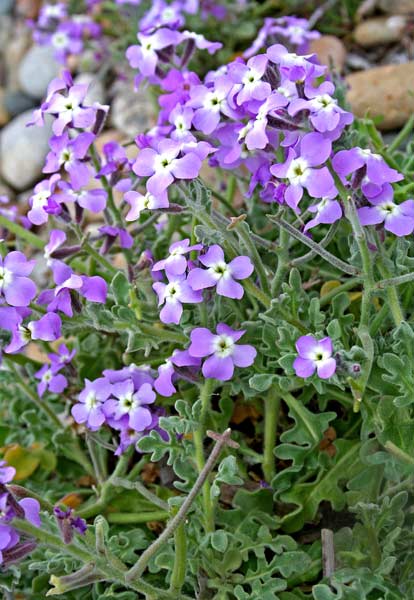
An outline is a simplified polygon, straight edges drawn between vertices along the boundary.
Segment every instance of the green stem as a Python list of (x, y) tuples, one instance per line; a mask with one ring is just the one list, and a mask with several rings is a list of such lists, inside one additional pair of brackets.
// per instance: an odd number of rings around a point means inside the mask
[(392, 153), (399, 148), (402, 143), (410, 134), (413, 128), (414, 124), (414, 115), (411, 115), (404, 126), (401, 130), (396, 136), (393, 141), (388, 147), (388, 152)]
[(237, 216), (237, 212), (234, 208), (229, 202), (226, 197), (208, 185), (205, 181), (200, 178), (199, 178), (202, 183), (206, 189), (208, 189), (211, 193), (233, 216)]
[[(198, 427), (194, 432), (193, 437), (195, 449), (195, 456), (198, 472), (201, 473), (205, 467), (204, 448), (203, 444), (206, 432), (206, 419), (215, 385), (215, 380), (206, 378), (202, 387), (201, 387), (199, 400), (201, 405), (201, 409)], [(206, 532), (213, 532), (215, 527), (214, 522), (214, 507), (210, 492), (210, 484), (207, 478), (202, 488), (204, 512), (204, 527)]]
[(348, 280), (342, 284), (336, 287), (326, 294), (320, 298), (320, 308), (330, 303), (332, 299), (341, 293), (350, 290), (354, 288), (361, 283), (361, 278), (353, 278)]
[(53, 410), (49, 406), (46, 402), (41, 400), (35, 392), (31, 388), (28, 384), (26, 384), (15, 365), (9, 361), (7, 357), (4, 357), (4, 359), (9, 368), (14, 374), (16, 377), (15, 383), (21, 390), (36, 406), (36, 407), (48, 417), (52, 424), (60, 430), (65, 430), (65, 427)]
[(289, 253), (289, 234), (287, 230), (280, 225), (279, 231), (280, 230), (279, 242), (278, 259), (276, 271), (273, 279), (271, 285), (271, 294), (272, 298), (278, 297), (283, 282), (288, 269)]
[(359, 275), (358, 269), (352, 265), (343, 261), (332, 254), (311, 239), (304, 235), (289, 223), (280, 218), (273, 215), (267, 215), (269, 220), (279, 225), (295, 238), (307, 246), (322, 258), (333, 266), (346, 273), (352, 275)]
[(181, 591), (184, 584), (186, 572), (187, 552), (187, 546), (186, 533), (184, 523), (181, 523), (176, 530), (174, 534), (174, 543), (175, 549), (174, 564), (170, 584), (170, 592), (174, 594), (178, 598), (180, 597)]
[(265, 407), (264, 438), (263, 463), (263, 471), (267, 482), (270, 484), (275, 475), (275, 461), (274, 450), (276, 443), (277, 425), (280, 403), (280, 397), (275, 395), (274, 391), (272, 388), (264, 400)]
[(98, 454), (99, 450), (97, 444), (86, 435), (86, 444), (88, 451), (90, 457), (94, 468), (95, 476), (101, 487), (104, 483), (104, 479), (105, 479), (104, 475), (102, 471), (100, 458)]
[(185, 344), (188, 342), (188, 338), (184, 335), (179, 332), (168, 330), (150, 325), (146, 323), (139, 322), (138, 327), (141, 332), (150, 336), (155, 337), (162, 341), (166, 341), (179, 344)]
[(384, 445), (385, 448), (394, 456), (401, 461), (412, 466), (414, 465), (414, 458), (401, 449), (392, 442), (391, 441), (387, 441)]
[(131, 481), (128, 479), (113, 477), (112, 482), (113, 486), (118, 487), (122, 487), (126, 489), (132, 489), (136, 490), (139, 494), (146, 498), (149, 502), (165, 511), (169, 510), (169, 504), (157, 496), (149, 490), (141, 483), (137, 481)]
[(43, 250), (45, 246), (45, 242), (37, 235), (28, 230), (16, 223), (8, 219), (2, 215), (0, 215), (0, 226), (7, 229), (17, 237), (22, 239), (32, 246), (39, 249)]
[(167, 520), (170, 516), (168, 512), (160, 510), (161, 511), (149, 511), (137, 513), (120, 513), (118, 512), (108, 513), (107, 517), (106, 517), (109, 523), (124, 524), (139, 524), (146, 523), (152, 521), (163, 521)]
[(253, 242), (248, 224), (244, 221), (239, 221), (236, 226), (237, 233), (244, 243), (254, 264), (260, 283), (261, 288), (265, 294), (270, 294), (270, 290), (268, 282), (268, 277), (266, 273), (265, 267), (256, 246)]
[(141, 577), (151, 559), (160, 548), (164, 547), (167, 541), (175, 532), (184, 520), (193, 502), (200, 491), (203, 487), (210, 473), (213, 469), (224, 447), (231, 444), (231, 430), (227, 429), (222, 435), (215, 434), (216, 443), (203, 469), (199, 475), (193, 487), (181, 506), (178, 512), (172, 519), (159, 537), (143, 553), (135, 565), (129, 570), (125, 576), (126, 582), (141, 581)]

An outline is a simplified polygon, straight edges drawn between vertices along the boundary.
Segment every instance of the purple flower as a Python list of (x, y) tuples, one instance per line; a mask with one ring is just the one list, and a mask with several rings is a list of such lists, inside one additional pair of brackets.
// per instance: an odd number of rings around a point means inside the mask
[(229, 75), (236, 84), (235, 94), (237, 104), (240, 105), (250, 100), (264, 100), (271, 94), (271, 87), (269, 83), (262, 81), (268, 63), (268, 59), (266, 55), (260, 55), (252, 58), (245, 64), (239, 60), (230, 64), (229, 69)]
[(35, 377), (41, 381), (37, 386), (37, 391), (40, 398), (46, 390), (56, 394), (60, 393), (67, 387), (68, 383), (66, 377), (61, 374), (56, 374), (56, 370), (52, 366), (44, 365), (39, 371), (35, 373)]
[(158, 296), (158, 306), (164, 305), (160, 312), (160, 318), (163, 323), (170, 323), (179, 324), (183, 310), (182, 303), (198, 303), (202, 302), (202, 293), (193, 290), (188, 283), (184, 274), (178, 275), (168, 275), (169, 283), (155, 282), (152, 287)]
[(130, 379), (120, 382), (114, 383), (112, 387), (112, 394), (116, 399), (110, 399), (105, 402), (104, 411), (108, 417), (121, 422), (123, 428), (131, 429), (140, 432), (147, 428), (152, 423), (152, 417), (151, 412), (147, 406), (155, 401), (156, 395), (149, 383), (144, 383), (135, 391), (134, 382)]
[(358, 208), (358, 215), (362, 226), (384, 223), (384, 228), (399, 237), (411, 234), (414, 230), (414, 200), (410, 199), (405, 201), (398, 205), (393, 200), (393, 190), (391, 185), (387, 185), (382, 193), (375, 197), (370, 199), (370, 202), (373, 206)]
[(62, 192), (59, 196), (59, 201), (62, 203), (70, 203), (75, 202), (79, 207), (92, 211), (90, 212), (98, 213), (105, 209), (107, 200), (107, 193), (104, 189), (100, 188), (81, 190), (76, 191), (68, 182), (63, 181), (58, 184)]
[(394, 169), (388, 166), (382, 157), (378, 154), (373, 153), (370, 149), (364, 149), (356, 147), (349, 150), (343, 150), (338, 152), (334, 157), (332, 161), (333, 168), (341, 178), (345, 179), (347, 176), (364, 167), (366, 168), (366, 175), (371, 183), (381, 186), (385, 183), (389, 183), (396, 182), (403, 179), (403, 175)]
[(28, 261), (23, 253), (16, 251), (12, 251), (3, 258), (0, 254), (0, 299), (6, 301), (10, 306), (19, 307), (23, 307), (28, 306), (36, 294), (36, 286), (32, 280), (27, 277), (32, 271), (35, 264), (34, 260)]
[(142, 211), (147, 210), (154, 210), (162, 208), (167, 208), (169, 204), (167, 191), (166, 190), (156, 196), (148, 192), (144, 195), (135, 191), (129, 191), (124, 196), (125, 201), (130, 205), (130, 209), (125, 218), (128, 221), (134, 221), (138, 219)]
[(288, 103), (288, 99), (278, 92), (273, 92), (261, 105), (254, 121), (250, 121), (248, 125), (239, 133), (239, 137), (245, 137), (246, 146), (249, 150), (265, 148), (269, 141), (267, 129), (269, 115), (276, 109), (286, 106)]
[(211, 287), (216, 286), (216, 291), (220, 295), (236, 299), (242, 299), (244, 292), (243, 287), (234, 280), (241, 280), (247, 278), (252, 274), (254, 267), (249, 257), (245, 256), (239, 256), (235, 258), (228, 264), (225, 262), (223, 249), (218, 245), (212, 245), (205, 254), (199, 256), (199, 261), (208, 269), (195, 268), (190, 271), (188, 276), (187, 281), (193, 290), (200, 290)]
[(107, 225), (99, 228), (99, 232), (106, 236), (107, 240), (103, 245), (101, 249), (101, 253), (103, 254), (108, 251), (119, 236), (119, 244), (121, 248), (131, 248), (133, 245), (133, 239), (127, 230), (120, 227), (116, 227)]
[(332, 357), (333, 349), (332, 340), (328, 337), (318, 340), (310, 334), (299, 338), (296, 343), (296, 348), (299, 355), (294, 361), (293, 366), (298, 377), (306, 378), (312, 376), (316, 370), (318, 376), (322, 379), (328, 379), (333, 375), (336, 369), (336, 360)]
[(185, 256), (187, 254), (191, 251), (200, 250), (204, 247), (200, 244), (190, 245), (190, 240), (188, 239), (181, 240), (172, 244), (169, 248), (170, 255), (165, 259), (159, 261), (154, 264), (152, 271), (166, 270), (167, 275), (180, 275), (184, 273), (187, 267), (187, 260)]
[(48, 354), (48, 358), (49, 358), (51, 362), (51, 366), (53, 373), (57, 373), (61, 368), (70, 364), (72, 360), (76, 353), (75, 349), (71, 350), (63, 343), (59, 345), (57, 353), (52, 353)]
[(208, 357), (203, 363), (202, 370), (204, 377), (209, 378), (214, 378), (222, 381), (226, 381), (232, 378), (235, 366), (240, 367), (247, 367), (253, 364), (257, 353), (254, 347), (250, 345), (237, 345), (236, 342), (244, 335), (245, 331), (235, 331), (222, 322), (217, 327), (217, 334), (214, 334), (206, 328), (196, 328), (191, 331), (191, 344), (188, 349), (189, 354), (193, 357), (199, 358)]
[(93, 431), (98, 430), (105, 421), (106, 416), (103, 410), (104, 402), (110, 397), (112, 390), (112, 386), (106, 378), (102, 377), (92, 381), (85, 379), (86, 384), (79, 396), (79, 402), (72, 407), (71, 411), (72, 415), (77, 423), (86, 423), (87, 427)]
[(16, 473), (16, 469), (14, 467), (10, 466), (7, 465), (6, 461), (2, 460), (1, 462), (0, 460), (0, 484), (4, 484), (8, 483), (13, 480), (14, 477)]
[(181, 143), (173, 140), (165, 139), (158, 143), (157, 151), (151, 148), (145, 148), (140, 151), (133, 166), (134, 173), (139, 176), (149, 176), (147, 183), (147, 188), (150, 193), (156, 196), (162, 194), (175, 179), (193, 179), (198, 176), (201, 166), (201, 161), (197, 154), (190, 152), (179, 158), (182, 147)]
[(285, 202), (296, 211), (303, 194), (305, 187), (311, 197), (320, 198), (328, 196), (334, 191), (334, 181), (327, 167), (316, 169), (315, 167), (322, 164), (328, 159), (331, 152), (331, 142), (318, 133), (309, 133), (304, 136), (300, 143), (300, 150), (297, 152), (290, 147), (286, 163), (274, 165), (269, 169), (275, 177), (287, 179), (290, 183), (285, 192)]
[(70, 508), (63, 510), (56, 506), (53, 511), (62, 536), (63, 542), (67, 544), (71, 543), (73, 539), (75, 531), (82, 535), (86, 533), (87, 529), (87, 525), (85, 520), (79, 517), (73, 516), (73, 509)]
[(35, 225), (41, 225), (47, 222), (49, 214), (58, 214), (62, 211), (60, 205), (55, 193), (57, 183), (60, 179), (60, 175), (56, 174), (49, 179), (44, 180), (35, 186), (34, 191), (35, 193), (30, 197), (29, 201), (31, 208), (28, 213), (27, 216), (31, 223)]
[(193, 118), (193, 124), (196, 129), (207, 135), (211, 134), (219, 125), (221, 117), (221, 113), (228, 116), (238, 116), (230, 107), (227, 100), (229, 94), (234, 84), (230, 78), (222, 77), (214, 82), (214, 88), (201, 85), (194, 86), (191, 92), (191, 99), (188, 106), (196, 109)]
[(163, 27), (153, 33), (148, 35), (143, 33), (138, 33), (137, 37), (140, 45), (132, 45), (127, 49), (126, 56), (131, 67), (138, 69), (143, 77), (152, 77), (155, 73), (159, 58), (157, 51), (159, 51), (170, 46), (177, 46), (183, 39), (182, 33)]
[(339, 220), (342, 216), (342, 209), (340, 203), (336, 200), (332, 198), (323, 198), (318, 204), (307, 207), (310, 212), (315, 213), (315, 217), (307, 222), (304, 228), (305, 232), (319, 224), (331, 224)]
[(278, 65), (281, 75), (293, 82), (297, 83), (302, 82), (309, 82), (324, 74), (326, 67), (320, 65), (312, 61), (313, 56), (301, 56), (289, 51), (282, 44), (276, 44), (267, 49), (267, 55), (270, 61)]
[(49, 141), (51, 150), (46, 157), (46, 163), (43, 172), (48, 173), (53, 173), (60, 170), (62, 167), (69, 173), (71, 183), (74, 189), (78, 190), (89, 182), (90, 175), (90, 171), (85, 159), (89, 149), (95, 138), (94, 134), (86, 132), (79, 134), (75, 139), (71, 140), (67, 132), (59, 136), (52, 136)]
[(175, 350), (170, 358), (166, 360), (164, 364), (160, 365), (158, 369), (158, 376), (154, 383), (155, 390), (161, 395), (167, 397), (171, 396), (177, 391), (172, 381), (178, 377), (175, 367), (194, 367), (199, 368), (201, 364), (201, 359), (190, 356), (188, 350), (181, 351)]

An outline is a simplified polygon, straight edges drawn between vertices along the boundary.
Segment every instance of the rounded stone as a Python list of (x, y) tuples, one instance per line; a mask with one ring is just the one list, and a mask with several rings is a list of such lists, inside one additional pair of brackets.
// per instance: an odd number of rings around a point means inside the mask
[(144, 132), (153, 126), (155, 119), (153, 106), (150, 98), (147, 93), (141, 90), (134, 91), (132, 83), (122, 83), (118, 88), (113, 99), (110, 114), (110, 119), (113, 126), (127, 136), (133, 138), (140, 133)]
[(53, 78), (57, 77), (60, 71), (60, 67), (54, 58), (51, 48), (46, 46), (33, 46), (24, 57), (19, 66), (18, 77), (21, 90), (30, 96), (38, 100), (42, 99), (46, 93), (48, 85)]
[(397, 128), (403, 125), (414, 112), (414, 96), (413, 91), (414, 69), (414, 61), (403, 64), (388, 65), (377, 67), (364, 71), (353, 73), (346, 77), (346, 82), (348, 86), (347, 98), (352, 110), (357, 117), (364, 117), (368, 114), (371, 118), (382, 117), (377, 126), (382, 130), (387, 130)]
[(405, 14), (414, 13), (414, 0), (379, 0), (379, 6), (383, 11), (388, 13), (397, 15), (398, 14)]
[(32, 98), (21, 92), (5, 92), (4, 99), (4, 106), (7, 111), (11, 117), (15, 117), (23, 112), (28, 110), (37, 106), (37, 102)]
[(324, 35), (319, 38), (311, 41), (310, 46), (310, 52), (317, 54), (320, 63), (329, 67), (332, 65), (337, 71), (342, 71), (346, 58), (346, 50), (344, 45), (340, 39), (335, 36), (329, 35)]
[(52, 133), (52, 119), (47, 119), (43, 127), (32, 126), (27, 128), (26, 124), (32, 119), (32, 110), (23, 113), (14, 119), (3, 128), (0, 133), (0, 173), (5, 182), (18, 191), (26, 190), (41, 176), (45, 158), (49, 148), (48, 141)]
[(0, 16), (9, 15), (12, 11), (14, 3), (14, 1), (12, 0), (0, 0)]
[(359, 24), (354, 31), (354, 40), (361, 46), (366, 47), (370, 47), (382, 44), (392, 43), (400, 40), (406, 26), (407, 21), (405, 17), (401, 15), (397, 15), (395, 16), (369, 19)]

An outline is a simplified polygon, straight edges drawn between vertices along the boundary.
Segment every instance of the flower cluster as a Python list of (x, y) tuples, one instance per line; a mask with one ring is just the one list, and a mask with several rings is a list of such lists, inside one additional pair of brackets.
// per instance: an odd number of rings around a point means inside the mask
[(79, 396), (79, 400), (72, 408), (72, 415), (77, 423), (84, 423), (89, 430), (96, 431), (105, 424), (120, 433), (120, 443), (117, 453), (123, 452), (129, 445), (133, 444), (149, 430), (157, 428), (160, 411), (151, 407), (155, 400), (156, 395), (153, 389), (154, 380), (148, 369), (132, 365), (119, 370), (104, 370), (103, 376), (93, 381), (86, 380), (85, 386)]
[[(163, 305), (160, 314), (161, 322), (179, 324), (183, 311), (182, 303), (199, 303), (203, 301), (202, 290), (215, 287), (217, 294), (234, 299), (242, 299), (244, 292), (242, 285), (236, 281), (248, 278), (252, 273), (254, 268), (249, 256), (238, 256), (226, 264), (223, 250), (218, 244), (203, 249), (202, 244), (190, 245), (190, 239), (185, 239), (172, 244), (169, 249), (170, 253), (168, 257), (155, 263), (151, 271), (156, 274), (164, 270), (168, 283), (157, 281), (152, 286), (158, 297), (159, 306)], [(190, 252), (199, 252), (197, 259), (189, 261), (186, 256)], [(201, 267), (196, 266), (198, 261)]]
[(40, 507), (39, 502), (32, 498), (26, 497), (18, 501), (6, 485), (14, 479), (16, 471), (13, 467), (7, 465), (4, 460), (0, 464), (0, 564), (7, 566), (18, 561), (23, 559), (26, 555), (31, 553), (37, 544), (34, 538), (21, 534), (13, 527), (12, 522), (13, 518), (25, 519), (33, 525), (37, 527), (41, 526), (40, 515), (39, 517)]

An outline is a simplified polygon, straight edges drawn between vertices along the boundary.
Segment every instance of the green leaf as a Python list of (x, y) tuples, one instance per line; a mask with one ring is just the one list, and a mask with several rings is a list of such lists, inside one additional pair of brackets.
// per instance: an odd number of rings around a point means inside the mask
[(126, 276), (122, 271), (118, 271), (113, 278), (111, 283), (111, 287), (114, 297), (116, 304), (127, 306), (129, 303), (130, 297), (129, 299), (130, 284)]
[(228, 534), (223, 530), (219, 530), (211, 534), (210, 539), (212, 547), (217, 551), (223, 553), (226, 551), (229, 542), (228, 538)]

